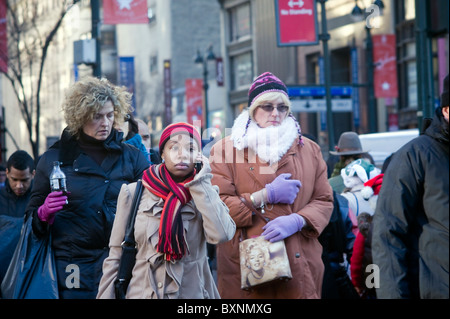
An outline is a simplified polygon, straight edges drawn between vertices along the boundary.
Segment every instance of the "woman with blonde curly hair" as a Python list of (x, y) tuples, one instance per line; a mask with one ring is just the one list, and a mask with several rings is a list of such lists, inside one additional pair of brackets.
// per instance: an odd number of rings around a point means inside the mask
[[(43, 154), (37, 166), (34, 185), (29, 205), (25, 214), (32, 218), (33, 232), (39, 237), (51, 232), (56, 265), (59, 298), (65, 299), (80, 298), (84, 299), (95, 298), (102, 273), (102, 262), (108, 255), (108, 244), (116, 210), (117, 198), (122, 185), (137, 181), (148, 166), (147, 160), (139, 150), (122, 142), (124, 134), (114, 129), (123, 123), (125, 115), (131, 111), (131, 95), (125, 88), (113, 85), (108, 80), (88, 77), (75, 83), (67, 92), (62, 108), (67, 126), (62, 133), (61, 138)], [(49, 177), (55, 161), (60, 162), (61, 169), (66, 175), (66, 191), (51, 191)]]

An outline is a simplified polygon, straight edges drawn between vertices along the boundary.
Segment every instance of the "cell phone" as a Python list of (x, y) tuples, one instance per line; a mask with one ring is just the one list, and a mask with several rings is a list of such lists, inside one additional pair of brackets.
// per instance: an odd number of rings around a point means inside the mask
[(198, 162), (195, 164), (195, 168), (197, 173), (202, 169), (203, 164), (202, 162)]

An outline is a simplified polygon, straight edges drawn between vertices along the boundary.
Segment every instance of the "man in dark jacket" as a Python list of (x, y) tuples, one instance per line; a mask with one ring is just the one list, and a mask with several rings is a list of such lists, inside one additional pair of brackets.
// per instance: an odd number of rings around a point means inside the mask
[(380, 277), (377, 298), (449, 298), (449, 90), (448, 74), (444, 81), (444, 91), (441, 97), (441, 106), (437, 108), (433, 119), (422, 135), (408, 143), (395, 154), (385, 174), (373, 222), (372, 252), (374, 264), (378, 266)]
[(30, 198), (30, 191), (32, 187), (33, 180), (35, 173), (35, 166), (33, 158), (25, 151), (19, 149), (10, 156), (7, 162), (6, 174), (7, 178), (5, 183), (5, 187), (0, 188), (0, 215), (4, 215), (23, 218), (25, 210)]
[(2, 281), (9, 265), (19, 238), (24, 217), (25, 210), (30, 198), (34, 175), (35, 175), (35, 164), (33, 159), (25, 150), (18, 150), (9, 157), (7, 162), (5, 187), (0, 187), (0, 282)]

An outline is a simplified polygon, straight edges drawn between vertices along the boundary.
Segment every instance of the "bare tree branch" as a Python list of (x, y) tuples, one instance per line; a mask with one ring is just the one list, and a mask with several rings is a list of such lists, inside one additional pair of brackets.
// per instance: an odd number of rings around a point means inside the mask
[[(7, 1), (8, 21), (9, 25), (8, 32), (9, 53), (8, 64), (8, 72), (4, 74), (11, 84), (23, 118), (26, 124), (29, 135), (29, 139), (35, 159), (39, 156), (40, 127), (40, 113), (41, 109), (40, 96), (44, 69), (48, 51), (61, 25), (66, 14), (79, 0), (64, 0), (61, 11), (57, 17), (53, 27), (49, 30), (42, 30), (42, 26), (39, 22), (39, 19), (37, 7), (39, 0), (29, 0), (20, 2), (14, 1)], [(34, 72), (34, 66), (36, 62), (38, 66), (37, 82), (24, 83), (23, 78), (31, 77)], [(22, 11), (21, 20), (18, 19), (17, 12), (20, 12), (16, 6), (21, 6)], [(32, 107), (36, 104), (36, 110)], [(32, 122), (35, 117), (35, 123)]]

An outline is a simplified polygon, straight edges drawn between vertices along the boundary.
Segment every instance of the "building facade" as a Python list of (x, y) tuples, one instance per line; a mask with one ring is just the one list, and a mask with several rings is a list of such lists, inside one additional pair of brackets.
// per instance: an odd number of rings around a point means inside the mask
[[(448, 1), (382, 0), (380, 10), (374, 10), (373, 1), (365, 0), (334, 0), (325, 2), (330, 63), (331, 86), (351, 87), (352, 92), (357, 91), (358, 101), (352, 95), (347, 103), (351, 108), (345, 111), (333, 112), (334, 141), (335, 145), (342, 132), (352, 130), (359, 133), (378, 132), (420, 127), (420, 120), (424, 113), (419, 101), (421, 78), (429, 79), (432, 84), (425, 92), (436, 104), (439, 99), (443, 77), (448, 73)], [(312, 87), (324, 85), (322, 79), (324, 51), (322, 42), (316, 45), (281, 47), (277, 45), (275, 9), (275, 0), (218, 0), (221, 5), (223, 25), (222, 47), (226, 67), (230, 118), (236, 117), (247, 104), (247, 91), (254, 77), (265, 71), (271, 71), (281, 78), (288, 86)], [(398, 93), (397, 97), (370, 99), (369, 87), (373, 77), (374, 63), (372, 71), (368, 65), (374, 38), (383, 35), (395, 35), (395, 52)], [(328, 143), (328, 134), (326, 128), (326, 114), (322, 112), (312, 112), (304, 107), (294, 109), (294, 114), (299, 120), (303, 131), (314, 136), (325, 150)], [(425, 26), (417, 26), (416, 7), (425, 4), (426, 20)], [(424, 64), (417, 48), (424, 46), (429, 49), (428, 64)], [(321, 1), (316, 1), (319, 31), (323, 33), (321, 19)], [(363, 19), (356, 20), (354, 14), (356, 4), (363, 13)], [(417, 33), (421, 30), (425, 30), (426, 38), (418, 45)], [(303, 1), (294, 1), (292, 5), (302, 5)], [(418, 74), (419, 64), (424, 71)], [(429, 69), (429, 75), (423, 73)]]
[[(147, 0), (148, 22), (141, 24), (105, 24), (103, 18), (103, 0), (58, 1), (46, 0), (18, 0), (10, 2), (9, 20), (13, 15), (22, 21), (27, 17), (35, 16), (34, 23), (45, 41), (45, 37), (57, 21), (62, 10), (68, 10), (48, 49), (41, 85), (40, 137), (39, 154), (43, 153), (60, 135), (65, 125), (60, 107), (66, 90), (71, 84), (86, 75), (94, 75), (96, 67), (101, 76), (119, 85), (128, 85), (134, 94), (135, 116), (148, 122), (154, 137), (154, 143), (158, 142), (160, 132), (163, 128), (165, 115), (169, 105), (172, 121), (186, 121), (185, 79), (203, 79), (203, 68), (194, 62), (198, 51), (204, 54), (210, 46), (217, 56), (220, 59), (220, 6), (218, 2), (209, 0)], [(6, 74), (0, 74), (0, 101), (4, 107), (0, 115), (5, 124), (0, 137), (3, 161), (18, 148), (31, 152), (30, 137), (25, 119), (21, 115), (21, 108)], [(207, 63), (209, 70), (208, 75), (209, 119), (217, 126), (224, 127), (224, 111), (226, 107), (226, 90), (216, 82), (216, 60)], [(83, 57), (75, 56), (74, 43), (78, 41), (96, 39), (100, 44), (100, 64), (83, 61)], [(28, 63), (22, 63), (24, 68), (22, 76), (24, 89), (23, 93), (32, 102), (35, 94), (37, 80), (36, 67)], [(16, 44), (19, 48), (36, 38), (29, 24), (23, 26), (29, 28), (23, 38), (14, 43), (14, 34), (9, 34), (10, 56), (15, 55), (11, 48)], [(170, 81), (167, 94), (164, 73), (165, 61), (170, 61)], [(97, 34), (92, 34), (95, 13), (93, 8), (98, 8)], [(132, 74), (132, 82), (123, 79)], [(28, 104), (33, 111), (33, 104)], [(171, 99), (167, 103), (167, 96)], [(37, 51), (36, 58), (40, 57)]]

